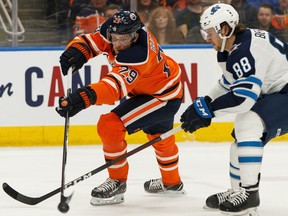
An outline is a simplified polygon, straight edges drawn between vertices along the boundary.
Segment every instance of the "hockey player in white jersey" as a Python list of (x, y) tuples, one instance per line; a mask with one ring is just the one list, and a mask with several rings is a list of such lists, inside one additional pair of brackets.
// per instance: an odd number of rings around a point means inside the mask
[(288, 132), (288, 45), (267, 32), (256, 29), (248, 29), (243, 24), (239, 24), (239, 15), (231, 5), (217, 3), (206, 9), (202, 15), (200, 21), (204, 36), (217, 52), (217, 59), (222, 70), (223, 75), (209, 96), (197, 98), (181, 116), (182, 128), (191, 133), (200, 128), (209, 126), (212, 118), (232, 113), (236, 114), (232, 135), (235, 140), (231, 145), (230, 154), (230, 176), (232, 189), (209, 196), (206, 201), (206, 206), (210, 208), (219, 209), (222, 213), (230, 215), (252, 215), (257, 214), (256, 209), (260, 205), (259, 190), (260, 173), (265, 145), (272, 139)]

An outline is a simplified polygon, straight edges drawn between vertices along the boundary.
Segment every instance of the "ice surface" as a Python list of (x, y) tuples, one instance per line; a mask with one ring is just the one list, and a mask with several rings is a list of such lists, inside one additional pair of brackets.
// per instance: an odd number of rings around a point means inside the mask
[[(186, 189), (187, 195), (180, 197), (169, 197), (150, 195), (144, 192), (143, 184), (146, 180), (160, 177), (152, 146), (128, 158), (130, 167), (127, 191), (125, 195), (125, 200), (123, 204), (107, 206), (90, 206), (90, 191), (107, 178), (107, 171), (105, 170), (83, 181), (68, 189), (66, 195), (74, 191), (73, 197), (70, 203), (70, 211), (65, 215), (72, 216), (144, 216), (211, 216), (222, 215), (216, 211), (207, 211), (202, 208), (207, 197), (213, 193), (223, 191), (229, 188), (228, 162), (229, 158), (229, 143), (179, 142), (180, 158), (180, 173)], [(29, 147), (25, 148), (0, 148), (0, 177), (1, 183), (6, 182), (22, 194), (33, 197), (39, 197), (60, 187), (61, 181), (62, 153), (62, 147)], [(262, 170), (262, 180), (260, 186), (261, 205), (258, 211), (261, 216), (288, 216), (288, 206), (288, 168), (288, 142), (271, 142), (265, 148)], [(66, 183), (104, 164), (104, 159), (101, 145), (94, 146), (78, 146), (69, 147), (66, 171)], [(64, 215), (56, 209), (60, 199), (60, 193), (34, 206), (23, 204), (11, 198), (1, 189), (0, 194), (0, 216), (51, 216)], [(129, 150), (134, 149), (138, 145), (129, 145)]]

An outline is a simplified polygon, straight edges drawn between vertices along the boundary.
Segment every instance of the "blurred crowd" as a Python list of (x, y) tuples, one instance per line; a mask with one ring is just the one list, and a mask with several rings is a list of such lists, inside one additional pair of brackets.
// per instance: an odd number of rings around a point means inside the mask
[(160, 44), (202, 44), (207, 42), (201, 37), (199, 20), (202, 13), (206, 8), (215, 3), (220, 2), (231, 4), (238, 12), (240, 17), (240, 22), (245, 24), (248, 28), (256, 28), (269, 31), (281, 40), (288, 42), (288, 0), (195, 0), (59, 0), (57, 1), (59, 11), (58, 16), (58, 22), (59, 34), (70, 35), (68, 39), (72, 39), (73, 37), (81, 34), (95, 31), (99, 25), (108, 18), (121, 9), (131, 9), (132, 1), (137, 1), (136, 10), (140, 16), (142, 21), (145, 25), (155, 36), (158, 40)]

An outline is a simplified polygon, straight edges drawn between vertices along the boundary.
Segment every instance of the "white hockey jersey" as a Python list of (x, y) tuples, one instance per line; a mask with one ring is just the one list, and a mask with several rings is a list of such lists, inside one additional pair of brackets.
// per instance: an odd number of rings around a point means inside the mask
[(259, 98), (266, 94), (278, 93), (288, 82), (288, 44), (279, 40), (268, 32), (256, 29), (246, 29), (244, 32), (237, 35), (231, 52), (218, 52), (217, 56), (218, 62), (223, 72), (223, 76), (219, 81), (217, 87), (208, 95), (213, 99), (211, 106), (216, 117), (222, 116), (229, 113), (239, 113), (246, 112), (252, 108)]

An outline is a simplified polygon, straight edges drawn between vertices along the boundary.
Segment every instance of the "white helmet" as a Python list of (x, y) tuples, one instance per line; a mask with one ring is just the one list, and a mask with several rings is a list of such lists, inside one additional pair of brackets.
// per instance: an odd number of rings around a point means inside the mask
[[(220, 52), (223, 52), (225, 48), (226, 42), (227, 39), (231, 37), (234, 32), (235, 28), (239, 22), (239, 15), (238, 13), (231, 5), (222, 3), (216, 3), (205, 10), (201, 16), (200, 21), (201, 27), (204, 31), (210, 28), (214, 28), (216, 32), (222, 40), (222, 44), (221, 47)], [(221, 33), (221, 24), (223, 23), (226, 22), (232, 29), (229, 35), (224, 35), (224, 37)], [(208, 33), (202, 32), (202, 36)]]
[(231, 5), (222, 3), (216, 3), (205, 10), (201, 16), (200, 20), (201, 28), (204, 30), (206, 30), (213, 27), (217, 33), (222, 39), (221, 33), (221, 29), (220, 24), (224, 23), (222, 22), (227, 22), (228, 24), (232, 29), (231, 34), (225, 38), (229, 38), (233, 33), (235, 28), (239, 22), (239, 15), (238, 13)]

